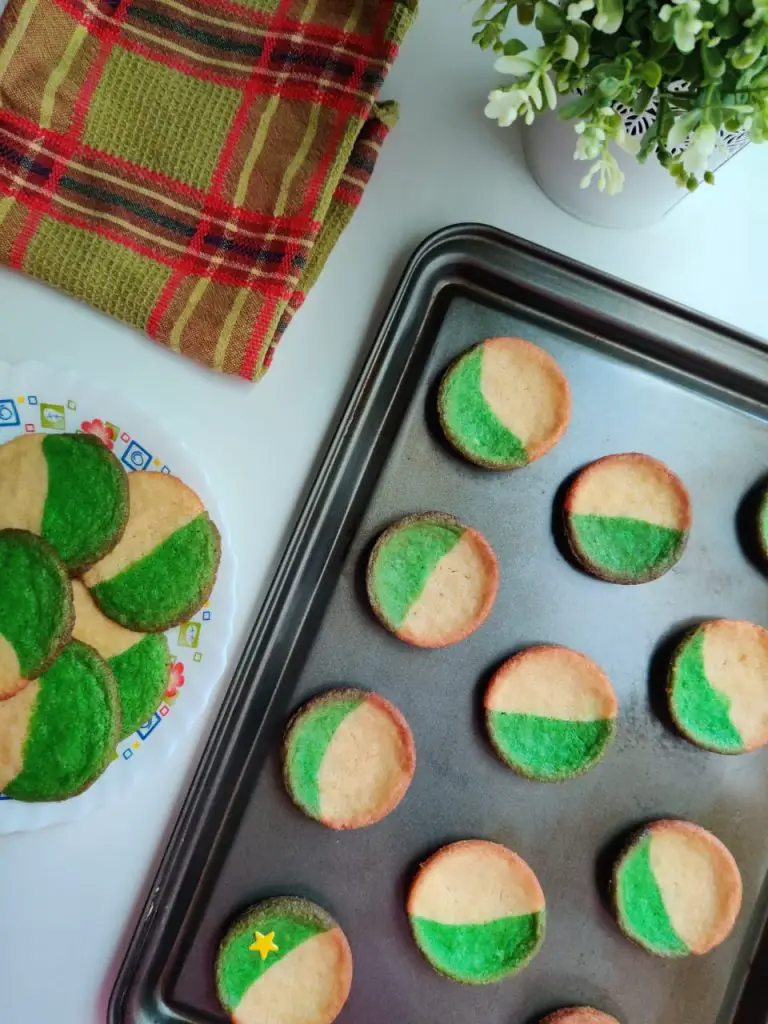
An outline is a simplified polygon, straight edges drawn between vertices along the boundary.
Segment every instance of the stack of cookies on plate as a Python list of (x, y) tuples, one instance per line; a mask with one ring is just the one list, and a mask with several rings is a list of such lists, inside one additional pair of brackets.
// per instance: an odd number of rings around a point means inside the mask
[(178, 478), (160, 473), (126, 473), (119, 461), (99, 439), (87, 434), (29, 434), (0, 446), (0, 791), (15, 800), (56, 801), (73, 797), (91, 785), (112, 761), (116, 744), (146, 721), (159, 705), (167, 684), (172, 657), (163, 631), (187, 620), (210, 597), (220, 556), (220, 536), (198, 496)]

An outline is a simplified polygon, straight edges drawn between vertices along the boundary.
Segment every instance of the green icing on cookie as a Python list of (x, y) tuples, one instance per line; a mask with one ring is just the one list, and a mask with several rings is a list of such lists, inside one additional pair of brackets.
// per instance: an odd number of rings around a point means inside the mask
[(673, 714), (680, 726), (695, 741), (703, 746), (727, 753), (740, 753), (746, 748), (743, 739), (733, 724), (730, 717), (731, 700), (712, 686), (706, 676), (704, 665), (704, 654), (705, 632), (699, 629), (691, 638), (685, 641), (673, 665), (670, 697)]
[(0, 531), (0, 632), (14, 649), (24, 678), (30, 678), (38, 673), (55, 651), (70, 623), (72, 614), (71, 588), (63, 567), (49, 547), (32, 535), (21, 531)]
[(602, 755), (613, 737), (616, 723), (612, 720), (582, 721), (570, 721), (527, 714), (487, 711), (487, 720), (492, 739), (502, 757), (512, 766), (527, 776), (546, 781), (557, 781), (578, 775), (590, 768)]
[(651, 836), (647, 837), (638, 842), (625, 858), (618, 869), (616, 883), (616, 902), (622, 927), (629, 935), (659, 954), (672, 957), (689, 955), (690, 950), (674, 930), (664, 904), (661, 891), (653, 873), (650, 860)]
[(164, 634), (150, 634), (120, 654), (109, 659), (108, 663), (115, 677), (121, 709), (121, 738), (129, 735), (146, 722), (159, 706), (168, 682), (171, 658), (168, 642)]
[(581, 556), (600, 570), (606, 570), (612, 575), (629, 578), (643, 577), (651, 570), (674, 563), (680, 555), (686, 538), (686, 531), (669, 528), (632, 518), (573, 514), (570, 518), (570, 527), (573, 532)]
[(522, 441), (499, 421), (488, 404), (483, 394), (481, 385), (483, 352), (482, 345), (464, 357), (448, 372), (441, 389), (441, 411), (444, 424), (459, 446), (483, 461), (506, 466), (523, 466), (529, 460)]
[(78, 569), (93, 563), (113, 547), (127, 518), (129, 503), (127, 477), (119, 463), (103, 444), (91, 435), (47, 435), (42, 444), (48, 472), (48, 485), (42, 520), (42, 534), (55, 548), (70, 569)]
[[(236, 1008), (250, 986), (286, 955), (307, 940), (328, 930), (328, 924), (309, 917), (301, 919), (276, 912), (267, 914), (251, 917), (226, 938), (219, 953), (216, 972), (218, 992), (224, 1006), (231, 1012)], [(274, 943), (279, 947), (277, 952), (270, 952), (264, 961), (260, 953), (249, 949), (254, 940), (255, 929), (265, 935), (274, 932)], [(301, 978), (296, 978), (296, 984), (301, 985)]]
[(424, 519), (395, 530), (382, 545), (378, 551), (372, 571), (374, 594), (384, 618), (396, 628), (401, 626), (408, 612), (423, 591), (429, 577), (439, 562), (459, 541), (464, 531), (459, 525), (454, 526)]
[(76, 641), (71, 641), (40, 680), (40, 687), (31, 717), (23, 750), (23, 768), (5, 790), (6, 795), (16, 799), (33, 801), (65, 799), (78, 793), (90, 783), (109, 762), (116, 740), (116, 720), (119, 713), (112, 679), (106, 664), (92, 649)]
[(286, 752), (286, 770), (290, 789), (295, 800), (313, 816), (319, 818), (321, 813), (318, 776), (322, 762), (333, 736), (343, 720), (362, 703), (365, 697), (341, 698), (325, 701), (319, 700), (313, 707), (300, 717), (290, 735)]
[(496, 981), (521, 968), (534, 956), (544, 938), (545, 916), (542, 912), (503, 918), (478, 924), (449, 925), (417, 916), (411, 917), (411, 924), (416, 942), (436, 969), (460, 982), (479, 984)]
[(112, 577), (95, 585), (90, 591), (103, 612), (119, 624), (140, 631), (151, 631), (168, 628), (194, 612), (204, 600), (216, 572), (219, 554), (218, 533), (207, 515), (202, 513), (172, 534), (145, 556)]

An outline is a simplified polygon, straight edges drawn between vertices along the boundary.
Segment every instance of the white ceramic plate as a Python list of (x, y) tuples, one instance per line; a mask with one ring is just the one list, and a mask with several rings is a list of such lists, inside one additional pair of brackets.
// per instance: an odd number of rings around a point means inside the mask
[(148, 415), (116, 393), (100, 390), (75, 373), (37, 363), (11, 365), (0, 362), (0, 445), (25, 432), (93, 431), (111, 444), (113, 451), (129, 472), (145, 471), (172, 472), (198, 492), (222, 534), (222, 555), (219, 573), (210, 601), (192, 620), (166, 633), (174, 660), (168, 691), (159, 709), (143, 727), (118, 745), (115, 759), (101, 778), (81, 795), (58, 803), (23, 803), (0, 796), (0, 834), (35, 829), (80, 817), (102, 800), (119, 800), (122, 793), (139, 780), (153, 775), (159, 780), (162, 767), (192, 723), (198, 720), (226, 665), (233, 615), (234, 591), (234, 568), (227, 531), (203, 467), (180, 438), (172, 436)]

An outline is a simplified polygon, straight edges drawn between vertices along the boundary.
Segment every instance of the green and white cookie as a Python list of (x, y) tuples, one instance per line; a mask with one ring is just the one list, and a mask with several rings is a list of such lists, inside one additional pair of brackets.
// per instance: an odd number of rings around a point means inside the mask
[(436, 512), (409, 516), (397, 522), (380, 536), (371, 554), (367, 575), (367, 589), (372, 608), (383, 625), (397, 637), (412, 645), (435, 648), (457, 643), (465, 638), (482, 624), (492, 608), (498, 587), (498, 565), (491, 546), (479, 532), (464, 525), (452, 516)]
[(24, 529), (41, 536), (51, 544), (72, 574), (80, 573), (109, 552), (119, 540), (127, 522), (129, 505), (127, 477), (118, 460), (97, 437), (87, 434), (26, 434), (0, 446), (0, 528)]
[(653, 954), (665, 957), (677, 957), (706, 953), (725, 940), (732, 930), (741, 906), (742, 884), (739, 870), (731, 853), (719, 839), (698, 825), (683, 820), (661, 820), (641, 829), (615, 866), (613, 878), (613, 897), (619, 925), (627, 936)]
[(88, 646), (73, 640), (65, 648), (47, 671), (13, 697), (0, 703), (0, 791), (19, 801), (60, 801), (80, 793), (99, 777), (113, 758), (119, 732), (119, 706), (114, 678), (102, 658)]
[(352, 977), (352, 956), (346, 937), (337, 923), (325, 910), (310, 901), (294, 897), (282, 897), (265, 901), (248, 910), (233, 924), (220, 944), (215, 967), (216, 988), (219, 1000), (235, 1024), (331, 1024), (340, 1013), (349, 995)]
[(70, 638), (73, 620), (72, 590), (65, 567), (49, 544), (28, 531), (12, 529), (0, 530), (0, 700), (11, 697), (48, 668)]
[(609, 582), (628, 584), (648, 582), (666, 573), (683, 555), (692, 522), (690, 499), (682, 481), (663, 463), (647, 455), (634, 453), (603, 457), (580, 472), (571, 486), (565, 500), (565, 523), (570, 545), (576, 557), (589, 573)]
[(605, 673), (585, 655), (561, 646), (547, 645), (525, 650), (506, 661), (493, 676), (485, 694), (485, 718), (490, 739), (500, 758), (516, 772), (534, 780), (551, 782), (562, 781), (581, 775), (595, 765), (608, 749), (615, 735), (618, 706), (614, 691)]
[(462, 983), (482, 984), (498, 981), (524, 968), (541, 948), (545, 932), (545, 899), (539, 883), (531, 868), (516, 854), (500, 844), (478, 840), (467, 840), (448, 845), (437, 852), (421, 866), (412, 884), (407, 901), (407, 911), (415, 943), (436, 971)]
[(129, 477), (130, 515), (123, 538), (108, 555), (85, 573), (83, 579), (97, 605), (108, 618), (138, 632), (161, 632), (189, 619), (207, 600), (214, 585), (220, 557), (220, 535), (196, 493), (174, 476), (152, 472), (135, 472)]
[(761, 500), (758, 512), (758, 539), (761, 550), (765, 558), (768, 559), (768, 491), (767, 489)]
[(563, 435), (570, 419), (571, 401), (568, 383), (557, 363), (547, 352), (530, 342), (518, 338), (496, 337), (474, 346), (457, 359), (445, 373), (439, 390), (438, 409), (441, 425), (448, 440), (467, 459), (486, 468), (504, 470), (522, 467), (539, 458), (551, 449)]
[(104, 616), (92, 600), (86, 587), (79, 580), (72, 582), (75, 612), (74, 638), (94, 648), (106, 661), (116, 680), (121, 712), (121, 739), (131, 734), (151, 717), (160, 704), (168, 683), (171, 661), (169, 646), (165, 634), (143, 634), (128, 630)]
[(313, 698), (298, 711), (289, 724), (284, 744), (283, 769), (286, 788), (297, 806), (309, 816), (334, 829), (360, 828), (375, 823), (391, 812), (404, 797), (415, 771), (415, 748), (410, 728), (399, 710), (378, 694), (352, 688), (339, 688)]
[(680, 731), (697, 746), (720, 753), (737, 754), (755, 749), (768, 743), (768, 630), (745, 621), (719, 619), (705, 623), (692, 632), (678, 647), (671, 666), (668, 684), (668, 695), (671, 713)]

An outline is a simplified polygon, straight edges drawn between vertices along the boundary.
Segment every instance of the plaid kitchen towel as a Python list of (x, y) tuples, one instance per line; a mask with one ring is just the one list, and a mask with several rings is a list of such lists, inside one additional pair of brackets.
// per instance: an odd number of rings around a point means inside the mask
[(0, 262), (45, 281), (142, 330), (161, 343), (219, 371), (257, 380), (269, 366), (276, 344), (359, 201), (396, 113), (395, 104), (374, 104), (375, 97), (413, 18), (417, 0), (10, 0), (0, 23)]

